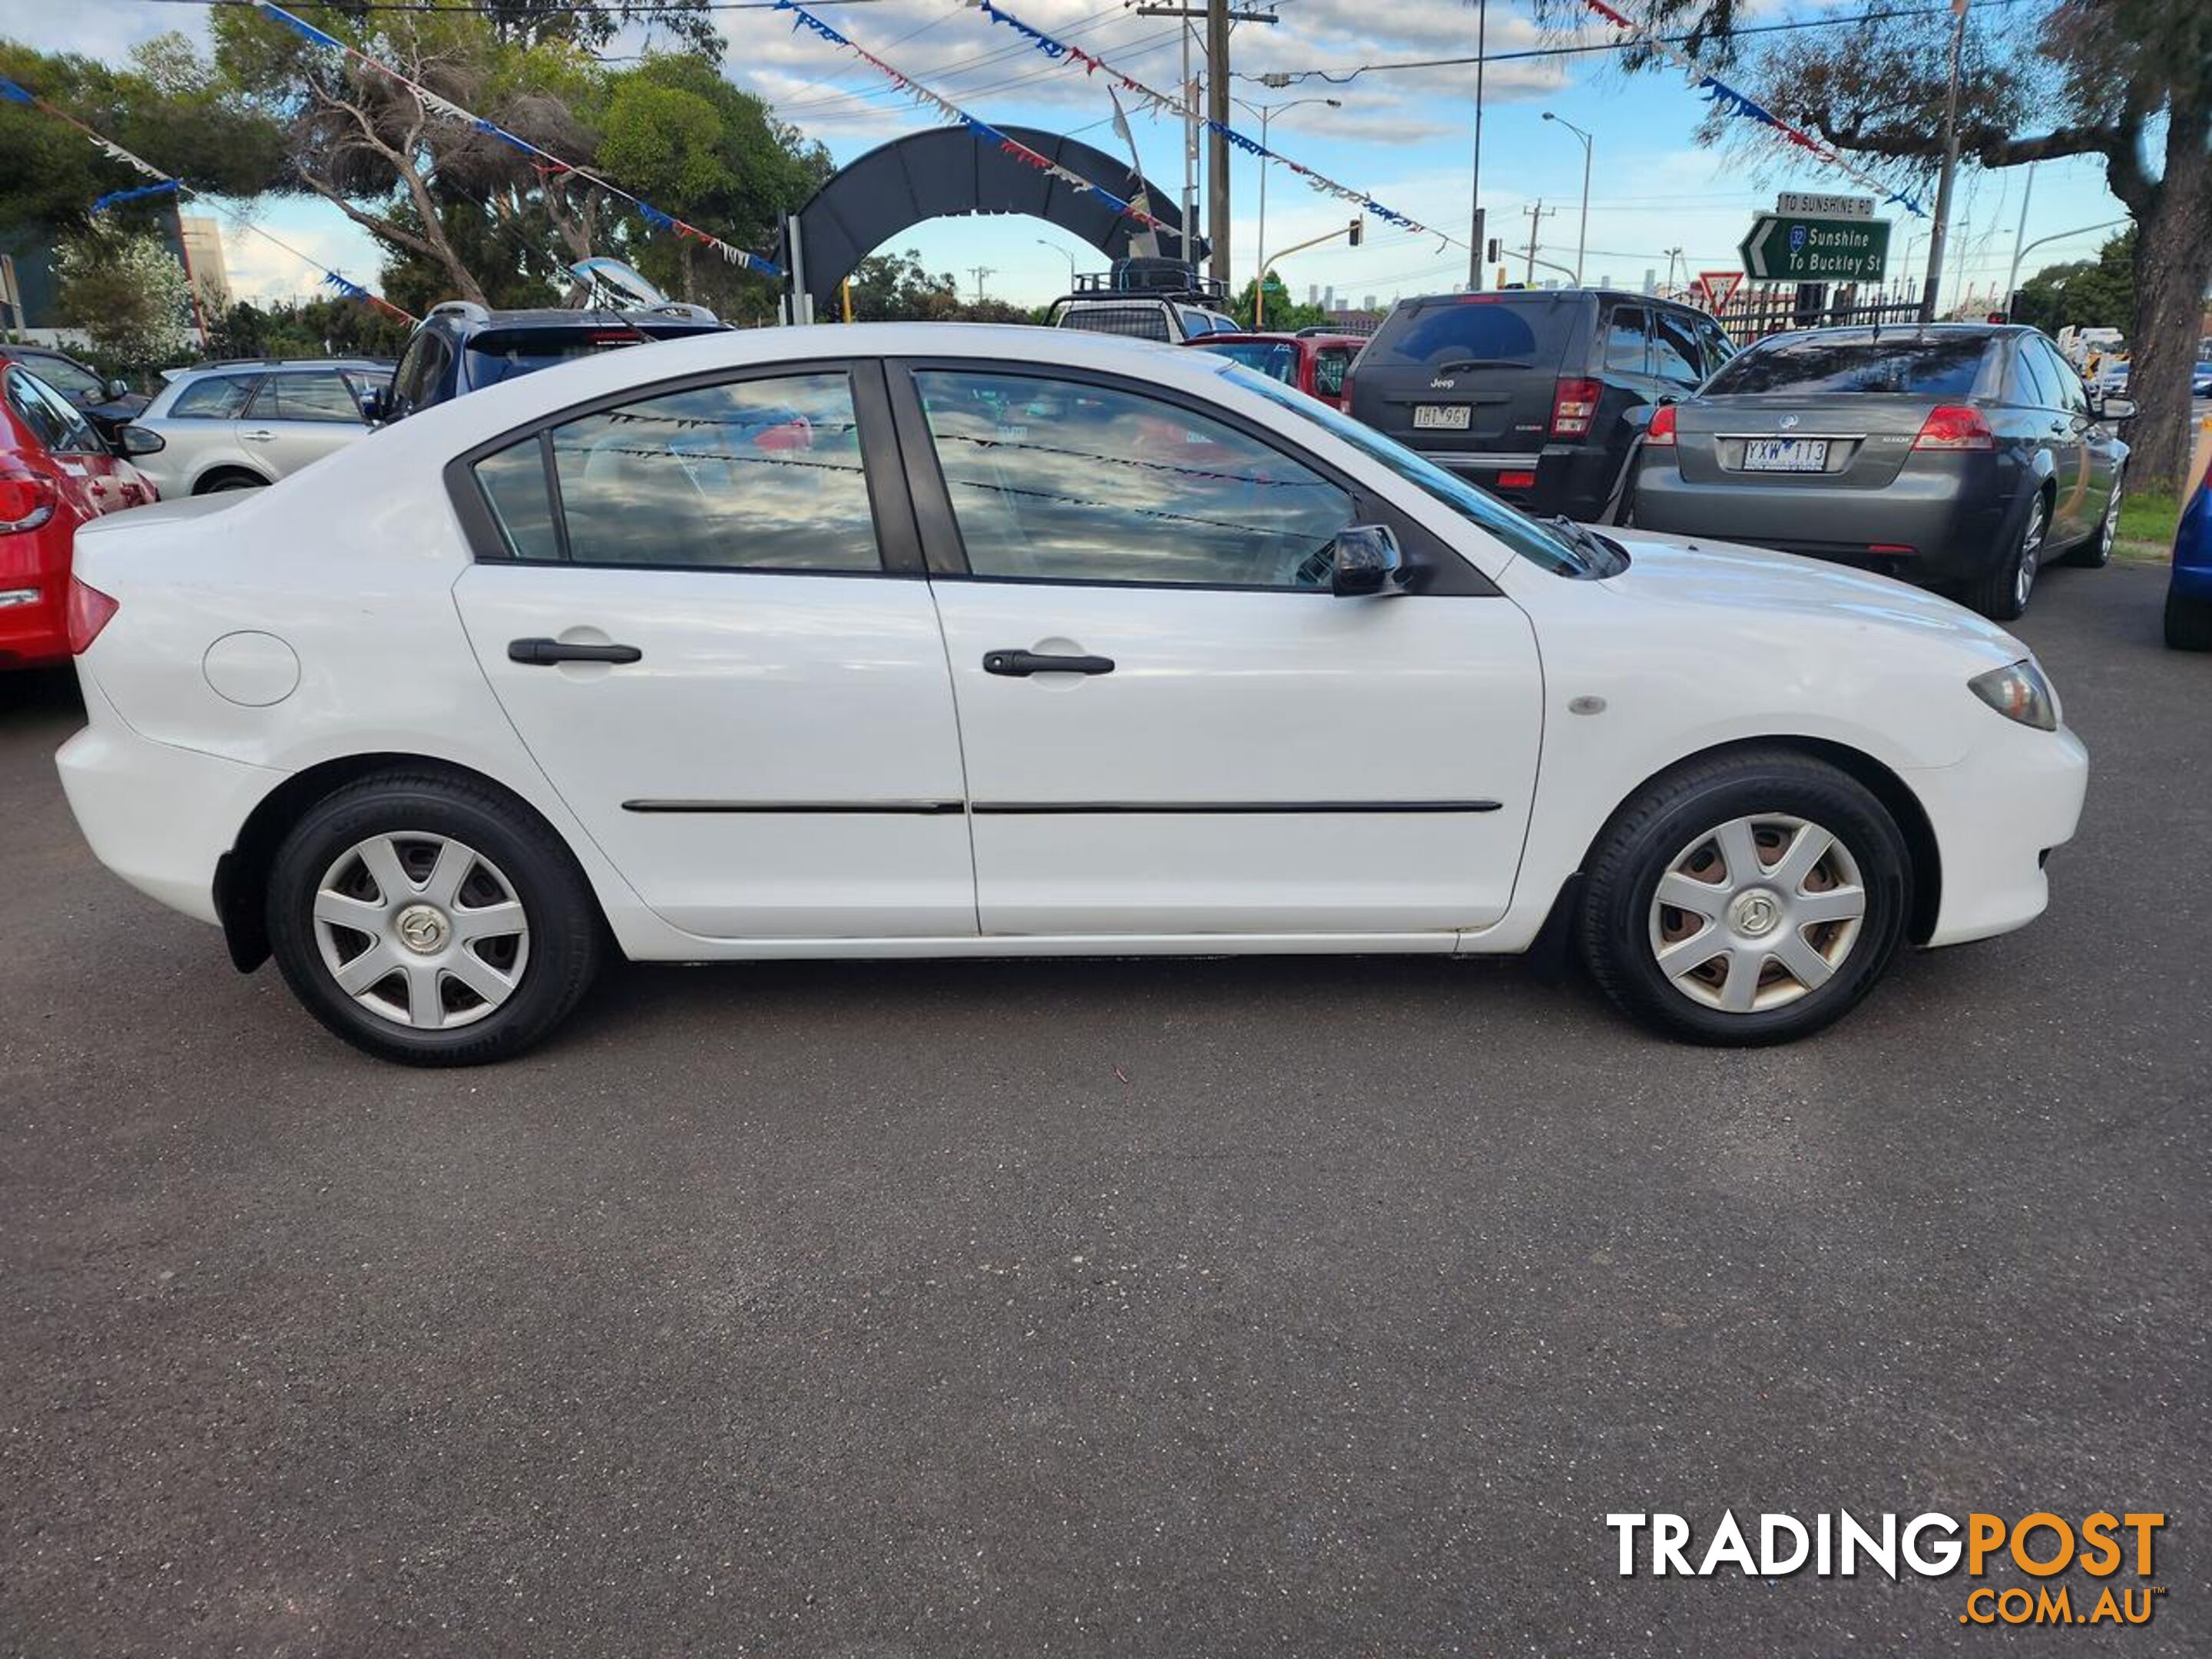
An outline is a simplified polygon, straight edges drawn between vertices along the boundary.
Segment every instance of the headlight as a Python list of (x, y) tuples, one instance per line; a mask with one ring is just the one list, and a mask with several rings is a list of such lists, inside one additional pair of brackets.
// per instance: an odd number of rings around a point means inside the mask
[(1975, 676), (1969, 683), (1970, 689), (1989, 706), (2010, 720), (2045, 731), (2056, 731), (2059, 720), (2057, 695), (2038, 666), (2028, 659)]

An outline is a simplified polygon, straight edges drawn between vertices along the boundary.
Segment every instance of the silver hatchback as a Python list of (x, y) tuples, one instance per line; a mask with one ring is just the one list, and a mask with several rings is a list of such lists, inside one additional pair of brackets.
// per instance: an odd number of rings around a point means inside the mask
[(361, 409), (363, 394), (389, 386), (392, 364), (367, 358), (221, 363), (179, 373), (123, 431), (122, 446), (140, 470), (155, 481), (163, 499), (268, 484), (362, 437), (369, 428)]

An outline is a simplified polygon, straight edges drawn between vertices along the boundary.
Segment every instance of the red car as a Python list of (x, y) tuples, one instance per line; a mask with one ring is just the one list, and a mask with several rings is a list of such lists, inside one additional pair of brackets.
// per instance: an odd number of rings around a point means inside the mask
[(1347, 371), (1366, 342), (1358, 336), (1324, 334), (1313, 335), (1258, 331), (1212, 334), (1187, 341), (1188, 347), (1224, 355), (1340, 410), (1349, 411), (1345, 386)]
[(71, 555), (76, 527), (94, 516), (154, 501), (157, 492), (136, 468), (112, 451), (75, 404), (15, 362), (0, 368), (0, 669), (28, 667), (68, 660)]

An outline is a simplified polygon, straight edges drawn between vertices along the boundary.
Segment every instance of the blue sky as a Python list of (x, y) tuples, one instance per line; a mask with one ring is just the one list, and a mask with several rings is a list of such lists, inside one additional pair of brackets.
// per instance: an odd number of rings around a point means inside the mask
[[(1483, 179), (1490, 233), (1526, 252), (1529, 206), (1542, 202), (1538, 258), (1573, 266), (1582, 197), (1583, 147), (1544, 110), (1594, 135), (1585, 275), (1635, 287), (1677, 246), (1688, 270), (1730, 269), (1752, 215), (1782, 189), (1855, 191), (1850, 181), (1775, 143), (1749, 155), (1704, 150), (1694, 137), (1705, 106), (1679, 74), (1662, 70), (1630, 78), (1596, 55), (1492, 64), (1486, 74)], [(1463, 240), (1468, 234), (1474, 70), (1460, 67), (1362, 75), (1341, 85), (1311, 79), (1279, 91), (1240, 78), (1237, 95), (1255, 104), (1333, 95), (1341, 107), (1308, 103), (1273, 120), (1272, 147)], [(979, 117), (1070, 132), (1114, 149), (1106, 94), (1079, 69), (1055, 64), (960, 0), (876, 0), (823, 9), (839, 30)], [(930, 123), (865, 64), (770, 12), (720, 12), (731, 78), (762, 94), (842, 161)], [(1477, 20), (1470, 0), (1277, 0), (1278, 24), (1239, 26), (1231, 59), (1240, 75), (1322, 69), (1340, 76), (1361, 64), (1469, 54)], [(1097, 265), (1096, 253), (1054, 227), (1024, 217), (933, 221), (894, 240), (974, 293), (978, 264), (988, 294), (1035, 303), (1065, 289), (1071, 252), (1082, 270)], [(1293, 256), (1279, 268), (1300, 299), (1310, 286), (1333, 286), (1340, 303), (1451, 287), (1465, 280), (1465, 250), (1371, 224), (1363, 247), (1328, 246)], [(0, 0), (0, 35), (114, 60), (167, 28), (204, 38), (204, 9), (155, 0)], [(1177, 20), (1139, 15), (1127, 0), (1012, 0), (1019, 15), (1147, 83), (1170, 91), (1181, 70)], [(1990, 291), (2003, 283), (2013, 253), (2027, 170), (1986, 173), (1963, 170), (1949, 265), (1958, 279)], [(336, 270), (374, 287), (380, 257), (366, 236), (322, 203), (270, 200), (254, 210), (260, 223)], [(2036, 170), (2026, 241), (2122, 217), (2095, 162), (2070, 160)], [(309, 292), (317, 273), (258, 238), (230, 228), (225, 244), (234, 292), (258, 299)], [(1279, 248), (1343, 224), (1348, 210), (1277, 169), (1267, 185), (1267, 242)], [(1146, 172), (1173, 191), (1181, 185), (1181, 124), (1130, 111)], [(1236, 280), (1249, 278), (1257, 251), (1258, 161), (1240, 156), (1233, 173)], [(1528, 0), (1490, 0), (1486, 45), (1492, 53), (1540, 45)], [(1866, 0), (1756, 0), (1759, 20), (1854, 14)], [(1892, 275), (1925, 261), (1924, 224), (1901, 217), (1893, 234)], [(2031, 247), (2023, 270), (2094, 251), (2105, 231)], [(1258, 134), (1258, 118), (1240, 109), (1237, 125)], [(634, 37), (609, 49), (617, 55), (648, 44)]]

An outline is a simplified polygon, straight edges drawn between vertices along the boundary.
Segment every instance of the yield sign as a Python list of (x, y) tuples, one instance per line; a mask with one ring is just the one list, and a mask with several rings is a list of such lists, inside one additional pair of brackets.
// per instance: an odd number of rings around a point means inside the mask
[(1692, 286), (1702, 297), (1707, 309), (1717, 312), (1724, 305), (1744, 280), (1744, 272), (1739, 270), (1698, 272)]

